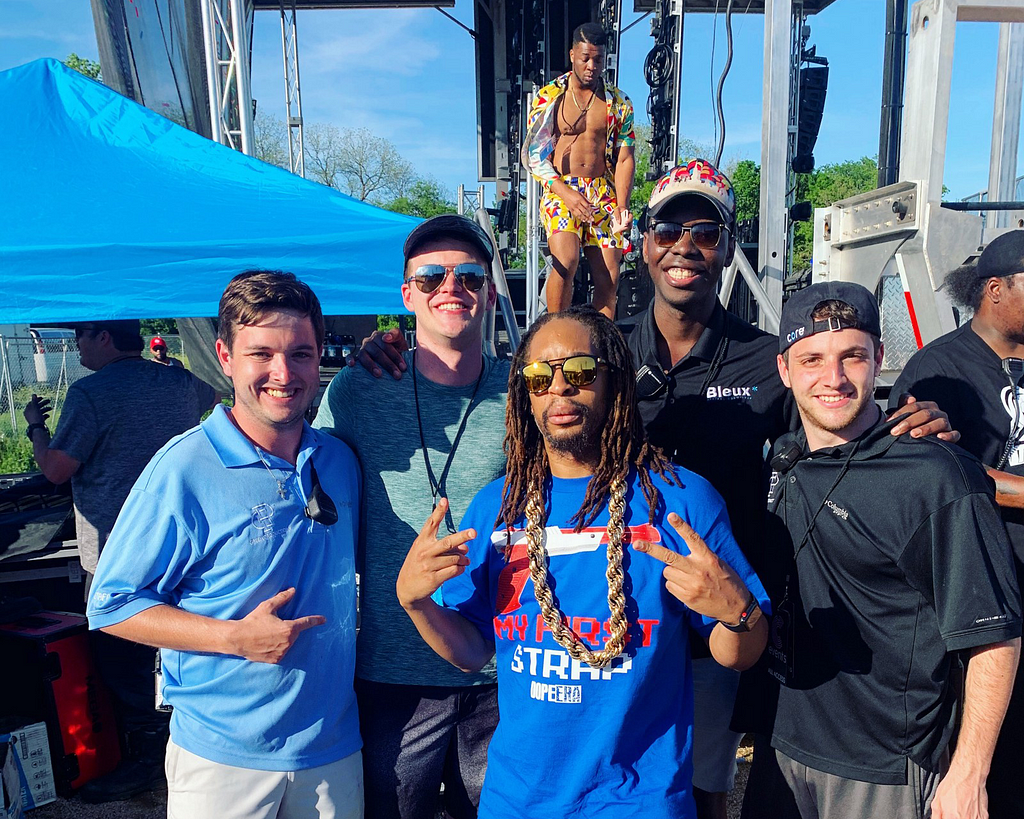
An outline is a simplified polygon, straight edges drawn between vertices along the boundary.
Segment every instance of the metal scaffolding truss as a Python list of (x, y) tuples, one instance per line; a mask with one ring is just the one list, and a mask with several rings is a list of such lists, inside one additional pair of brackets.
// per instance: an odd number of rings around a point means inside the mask
[(459, 184), (457, 191), (457, 211), (459, 215), (475, 215), (478, 210), (482, 209), (486, 210), (484, 194), (484, 187), (480, 186), (475, 190), (468, 190), (464, 184)]
[(300, 85), (299, 78), (298, 42), (296, 19), (296, 0), (285, 1), (280, 0), (280, 7), (284, 69), (285, 94), (289, 160), (289, 169), (300, 177), (305, 177), (304, 164), (303, 123)]
[(253, 4), (251, 0), (200, 0), (201, 5), (212, 132), (213, 139), (249, 155), (254, 153), (253, 122), (250, 83), (250, 37), (252, 29)]

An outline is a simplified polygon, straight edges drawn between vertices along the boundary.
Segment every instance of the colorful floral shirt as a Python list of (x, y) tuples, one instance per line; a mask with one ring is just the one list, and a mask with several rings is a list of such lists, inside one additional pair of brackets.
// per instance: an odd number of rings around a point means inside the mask
[[(557, 137), (555, 123), (556, 102), (566, 92), (571, 72), (567, 72), (542, 88), (538, 93), (528, 118), (526, 135), (521, 152), (521, 162), (545, 188), (560, 177), (552, 162)], [(605, 152), (606, 178), (614, 185), (614, 169), (619, 147), (632, 147), (635, 143), (633, 105), (627, 96), (619, 89), (606, 83), (604, 87), (607, 109), (607, 136)]]

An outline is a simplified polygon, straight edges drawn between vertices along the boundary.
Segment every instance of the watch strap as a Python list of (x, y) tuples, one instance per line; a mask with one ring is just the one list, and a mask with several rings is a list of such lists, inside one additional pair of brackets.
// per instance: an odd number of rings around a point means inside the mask
[(748, 600), (740, 617), (739, 623), (731, 624), (719, 621), (722, 626), (731, 631), (737, 633), (744, 633), (750, 630), (748, 622), (753, 613), (760, 605), (755, 595), (751, 592)]
[(45, 423), (40, 423), (36, 422), (29, 425), (26, 429), (26, 435), (30, 443), (33, 439), (34, 432), (38, 429), (48, 430), (48, 429)]

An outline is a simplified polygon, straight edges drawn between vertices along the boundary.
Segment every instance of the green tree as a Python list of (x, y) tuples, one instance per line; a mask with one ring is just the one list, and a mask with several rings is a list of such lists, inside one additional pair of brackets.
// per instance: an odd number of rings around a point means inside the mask
[(404, 331), (415, 329), (415, 317), (411, 315), (377, 315), (377, 329), (383, 332), (396, 327), (400, 328)]
[[(811, 173), (798, 175), (796, 189), (796, 201), (808, 200), (814, 208), (826, 207), (837, 201), (877, 188), (877, 162), (872, 156), (822, 166)], [(738, 220), (753, 218), (759, 214), (760, 194), (760, 167), (750, 159), (737, 162), (730, 177), (734, 188)], [(809, 266), (813, 249), (813, 220), (794, 224), (793, 249), (793, 269), (799, 271)]]
[(161, 318), (154, 319), (142, 319), (140, 322), (142, 335), (177, 335), (178, 331), (175, 319)]
[(636, 170), (634, 180), (634, 187), (630, 199), (629, 209), (637, 218), (648, 202), (654, 186), (654, 180), (648, 181), (647, 174), (650, 167), (651, 151), (650, 141), (651, 133), (651, 125), (644, 123), (635, 126), (635, 154)]
[(743, 160), (738, 162), (730, 177), (736, 198), (736, 220), (743, 220), (755, 217), (759, 211), (760, 183), (760, 167), (751, 160)]
[[(797, 176), (796, 201), (809, 200), (814, 208), (825, 207), (837, 201), (862, 193), (873, 190), (877, 187), (877, 160), (872, 157), (863, 157), (859, 159), (821, 166), (811, 173)], [(793, 271), (804, 270), (810, 265), (813, 251), (813, 220), (795, 223), (793, 241)]]
[(694, 159), (705, 159), (710, 162), (714, 160), (715, 146), (709, 143), (705, 143), (685, 137), (681, 137), (679, 141), (678, 150), (678, 164), (687, 163)]
[(92, 79), (102, 82), (101, 69), (100, 63), (86, 58), (80, 57), (77, 53), (71, 52), (63, 62), (68, 67), (79, 72)]
[(877, 188), (877, 160), (871, 157), (863, 157), (860, 159), (822, 166), (809, 174), (799, 175), (797, 183), (797, 200), (809, 199), (815, 207), (823, 207), (845, 198)]
[(382, 206), (386, 209), (396, 212), (423, 218), (428, 218), (442, 214), (457, 213), (457, 204), (449, 198), (440, 182), (432, 178), (424, 177), (416, 180), (410, 187), (407, 193), (397, 197)]

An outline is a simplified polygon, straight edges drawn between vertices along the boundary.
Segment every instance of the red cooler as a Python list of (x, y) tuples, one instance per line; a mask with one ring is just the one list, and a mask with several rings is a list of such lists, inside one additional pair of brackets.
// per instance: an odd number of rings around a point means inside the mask
[(25, 724), (42, 721), (46, 723), (51, 756), (58, 793), (65, 795), (89, 781), (113, 770), (120, 760), (120, 745), (109, 693), (91, 660), (86, 617), (78, 614), (46, 611), (0, 626), (0, 721)]

